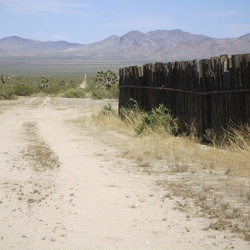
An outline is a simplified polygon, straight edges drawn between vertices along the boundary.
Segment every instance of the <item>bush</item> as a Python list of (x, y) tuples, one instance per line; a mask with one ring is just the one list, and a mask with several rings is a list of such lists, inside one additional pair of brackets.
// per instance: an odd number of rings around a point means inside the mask
[(85, 98), (85, 91), (82, 89), (78, 88), (74, 89), (75, 88), (71, 88), (69, 89), (68, 89), (65, 91), (63, 96), (67, 98)]
[(91, 96), (92, 98), (96, 100), (99, 99), (99, 100), (105, 98), (105, 90), (100, 88), (97, 88), (93, 90)]
[(104, 89), (99, 87), (93, 88), (91, 90), (92, 94), (91, 92), (91, 97), (94, 99), (106, 99), (104, 98), (111, 99), (118, 99), (119, 95), (119, 91), (118, 86), (114, 85), (112, 86), (108, 89)]
[(114, 99), (118, 99), (119, 97), (119, 89), (118, 85), (112, 85), (107, 91), (107, 96), (106, 98)]
[(160, 104), (159, 107), (153, 109), (151, 112), (147, 113), (144, 114), (142, 124), (142, 130), (148, 127), (154, 131), (156, 131), (159, 129), (163, 128), (167, 133), (172, 134), (176, 134), (178, 130), (178, 127), (176, 119), (174, 119), (171, 115), (169, 110), (162, 104)]
[(38, 92), (38, 89), (36, 87), (29, 85), (21, 83), (18, 83), (13, 86), (15, 94), (18, 96), (29, 96), (33, 94)]
[(160, 107), (155, 108), (150, 112), (145, 112), (141, 111), (137, 102), (133, 100), (132, 99), (133, 105), (132, 103), (132, 108), (122, 108), (120, 109), (120, 113), (123, 119), (127, 120), (133, 127), (138, 135), (142, 134), (144, 131), (148, 131), (159, 132), (163, 131), (170, 134), (176, 134), (178, 131), (178, 124), (176, 119), (171, 116), (170, 111), (162, 104), (158, 106)]
[(0, 98), (2, 99), (6, 99), (11, 100), (15, 99), (15, 92), (13, 88), (12, 87), (8, 87), (4, 92), (4, 95), (1, 90), (0, 94)]

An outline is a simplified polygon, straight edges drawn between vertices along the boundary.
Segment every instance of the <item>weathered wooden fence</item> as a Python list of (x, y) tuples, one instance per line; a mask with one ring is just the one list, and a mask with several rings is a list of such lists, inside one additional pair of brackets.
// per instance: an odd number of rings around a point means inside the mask
[(163, 104), (170, 109), (172, 114), (178, 117), (181, 122), (181, 128), (187, 131), (192, 127), (195, 128), (199, 136), (203, 136), (206, 129), (212, 129), (216, 132), (220, 132), (224, 128), (231, 123), (239, 125), (240, 124), (250, 123), (250, 54), (240, 54), (229, 57), (225, 55), (208, 59), (176, 62), (148, 64), (142, 66), (133, 66), (120, 69), (119, 73), (120, 79), (119, 85), (120, 89), (119, 103), (119, 107), (128, 107), (130, 103), (131, 98), (137, 101), (140, 107), (144, 110), (148, 111)]

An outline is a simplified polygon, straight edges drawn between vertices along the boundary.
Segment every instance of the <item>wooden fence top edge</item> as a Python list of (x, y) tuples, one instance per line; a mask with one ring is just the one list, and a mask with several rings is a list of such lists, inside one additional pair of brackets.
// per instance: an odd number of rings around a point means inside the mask
[(200, 62), (212, 60), (217, 59), (221, 59), (225, 58), (227, 59), (231, 59), (235, 57), (240, 57), (245, 56), (248, 60), (246, 61), (250, 61), (250, 51), (249, 53), (239, 54), (235, 54), (227, 55), (229, 54), (224, 54), (217, 56), (211, 56), (210, 58), (196, 59), (189, 60), (177, 61), (161, 62), (157, 61), (153, 63), (146, 63), (142, 65), (126, 66), (127, 67), (120, 68), (120, 70), (124, 69), (135, 68), (142, 67), (148, 65), (152, 65), (161, 64), (165, 65), (167, 64), (184, 63), (184, 62), (187, 63)]

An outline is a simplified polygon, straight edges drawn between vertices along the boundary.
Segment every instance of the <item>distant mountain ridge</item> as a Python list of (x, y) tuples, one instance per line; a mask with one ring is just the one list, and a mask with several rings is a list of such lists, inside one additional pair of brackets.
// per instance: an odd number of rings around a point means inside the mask
[(74, 43), (69, 43), (65, 41), (58, 41), (54, 42), (50, 41), (46, 42), (34, 40), (13, 36), (0, 39), (0, 57), (27, 57), (70, 58), (81, 58), (85, 60), (117, 60), (121, 61), (125, 60), (150, 62), (157, 61), (163, 61), (188, 60), (206, 58), (213, 56), (217, 56), (221, 54), (227, 54), (250, 53), (250, 33), (237, 38), (229, 38), (221, 39), (213, 38), (203, 35), (199, 35), (193, 34), (177, 29), (175, 30), (157, 30), (146, 33), (138, 31), (131, 31), (121, 36), (111, 36), (101, 41), (85, 45)]
[(49, 55), (55, 55), (69, 48), (75, 48), (82, 45), (79, 44), (69, 43), (65, 41), (60, 41), (52, 42), (50, 41), (46, 42), (35, 40), (22, 38), (17, 36), (10, 36), (12, 37), (7, 37), (0, 40), (0, 55), (7, 56), (35, 56), (51, 54)]

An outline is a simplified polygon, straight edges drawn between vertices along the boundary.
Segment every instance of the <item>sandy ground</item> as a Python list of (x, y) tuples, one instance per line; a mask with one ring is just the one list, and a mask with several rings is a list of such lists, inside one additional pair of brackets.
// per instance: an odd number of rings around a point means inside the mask
[(99, 137), (108, 137), (112, 134), (98, 134), (96, 130), (90, 126), (77, 124), (71, 121), (90, 114), (104, 105), (106, 101), (95, 101), (88, 99), (77, 100), (45, 97), (33, 97), (29, 98), (20, 98), (14, 101), (0, 101), (0, 249), (250, 249), (250, 243), (229, 232), (208, 229), (209, 221), (204, 217), (192, 215), (175, 207), (180, 198), (176, 197), (165, 198), (166, 191), (160, 185), (156, 185), (156, 177), (134, 168), (131, 160), (120, 157), (119, 149), (106, 144)]

